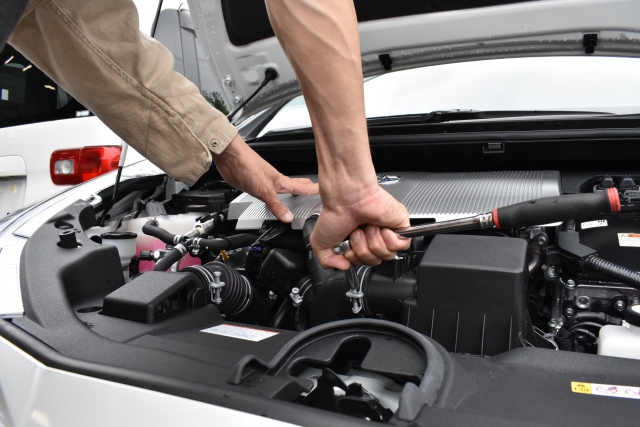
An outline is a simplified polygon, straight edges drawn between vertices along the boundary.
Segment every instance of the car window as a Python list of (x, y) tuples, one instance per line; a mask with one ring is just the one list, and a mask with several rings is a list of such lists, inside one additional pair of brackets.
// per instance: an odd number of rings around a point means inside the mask
[(77, 101), (62, 88), (15, 49), (7, 44), (0, 54), (0, 128), (90, 115), (89, 110)]
[[(440, 65), (387, 73), (364, 83), (366, 118), (419, 114), (457, 109), (487, 111), (522, 110), (558, 110), (593, 111), (619, 113), (640, 113), (640, 85), (635, 83), (640, 72), (640, 59), (611, 57), (541, 57), (488, 60)], [(262, 130), (259, 136), (274, 131), (310, 127), (311, 123), (304, 99), (301, 95), (287, 103)]]

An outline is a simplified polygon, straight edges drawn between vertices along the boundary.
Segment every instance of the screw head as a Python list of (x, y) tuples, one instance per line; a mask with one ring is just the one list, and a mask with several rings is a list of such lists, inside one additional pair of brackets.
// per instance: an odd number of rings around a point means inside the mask
[(544, 234), (542, 234), (537, 236), (536, 240), (539, 245), (544, 245), (548, 243), (548, 237)]
[(294, 287), (291, 292), (295, 295), (297, 295), (299, 292), (299, 288), (295, 287)]
[(549, 320), (548, 325), (553, 328), (554, 328), (558, 326), (558, 321), (555, 319), (553, 318)]
[(268, 296), (270, 300), (275, 300), (277, 297), (278, 296), (271, 291), (270, 290)]
[(564, 313), (566, 317), (571, 317), (575, 314), (575, 310), (573, 308), (569, 307), (567, 308), (566, 308)]
[(575, 298), (575, 304), (578, 308), (585, 309), (589, 308), (591, 304), (591, 300), (589, 296), (582, 295)]
[(555, 267), (552, 266), (547, 269), (547, 273), (549, 277), (555, 277), (556, 271), (555, 272)]
[(235, 96), (234, 98), (234, 102), (236, 103), (240, 103), (241, 101), (241, 97), (239, 96)]
[(621, 312), (622, 311), (626, 308), (626, 305), (624, 301), (620, 300), (619, 300), (615, 302), (614, 306), (616, 310)]
[(576, 284), (575, 284), (574, 280), (570, 279), (566, 282), (565, 286), (569, 289), (571, 289), (575, 288)]

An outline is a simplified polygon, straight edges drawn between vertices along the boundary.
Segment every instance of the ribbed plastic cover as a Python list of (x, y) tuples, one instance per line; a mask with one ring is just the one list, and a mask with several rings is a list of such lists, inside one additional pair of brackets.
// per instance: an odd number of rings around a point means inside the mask
[(560, 195), (560, 173), (541, 171), (497, 171), (495, 172), (432, 173), (425, 177), (402, 201), (412, 218), (440, 218), (444, 216), (460, 217), (489, 212), (493, 209), (537, 198)]
[[(399, 181), (391, 180), (380, 185), (406, 206), (411, 218), (432, 218), (439, 221), (465, 217), (487, 212), (496, 208), (536, 198), (555, 196), (561, 193), (560, 173), (556, 171), (491, 171), (487, 172), (466, 172), (444, 173), (410, 172), (386, 173), (387, 177), (401, 177)], [(230, 204), (229, 219), (238, 219), (237, 229), (258, 229), (264, 221), (276, 219), (264, 203), (245, 192)], [(301, 229), (305, 221), (311, 214), (321, 212), (322, 204), (319, 196), (302, 196), (278, 195), (295, 216), (292, 225), (293, 229)]]

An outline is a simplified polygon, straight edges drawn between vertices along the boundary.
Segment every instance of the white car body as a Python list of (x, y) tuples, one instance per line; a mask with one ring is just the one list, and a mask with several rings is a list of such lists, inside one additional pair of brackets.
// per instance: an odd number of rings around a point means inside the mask
[[(80, 148), (90, 146), (121, 146), (122, 140), (95, 116), (31, 123), (23, 125), (0, 128), (0, 219), (9, 213), (50, 196), (72, 186), (73, 185), (57, 185), (52, 182), (49, 164), (51, 155), (54, 151)], [(158, 6), (158, 1), (146, 2), (136, 2), (139, 9), (140, 30), (148, 35)], [(125, 164), (128, 165), (144, 159), (135, 149), (129, 147)], [(164, 2), (163, 8), (180, 6), (175, 2)], [(168, 28), (168, 32), (179, 30)]]
[[(536, 2), (427, 15), (421, 15), (360, 23), (365, 74), (371, 75), (383, 72), (378, 59), (378, 53), (391, 52), (400, 69), (468, 60), (525, 56), (568, 55), (584, 54), (581, 36), (586, 31), (600, 32), (603, 42), (597, 53), (606, 56), (640, 56), (638, 47), (640, 3), (632, 0), (564, 0)], [(198, 401), (49, 367), (0, 336), (0, 426), (105, 426), (152, 425), (156, 427), (172, 427), (178, 425), (292, 425), (283, 422)], [(231, 46), (226, 37), (219, 1), (190, 0), (197, 32), (209, 51), (208, 57), (224, 90), (228, 105), (235, 105), (234, 97), (248, 98), (266, 67), (277, 67), (281, 77), (277, 85), (257, 98), (244, 113), (245, 117), (300, 93), (294, 75), (275, 37), (240, 47)], [(65, 148), (86, 145), (87, 132), (91, 132), (91, 145), (118, 145), (118, 139), (95, 118), (82, 118), (0, 130), (0, 147), (4, 150), (5, 141), (10, 141), (11, 149), (2, 152), (9, 157), (0, 167), (7, 167), (6, 185), (0, 188), (0, 206), (11, 203), (15, 205), (33, 202), (52, 192), (51, 186), (30, 190), (29, 182), (48, 179), (48, 157), (57, 144), (65, 143)], [(22, 251), (30, 236), (51, 217), (79, 198), (100, 205), (92, 196), (111, 185), (115, 174), (111, 173), (69, 189), (63, 193), (34, 205), (0, 223), (0, 317), (11, 319), (25, 315), (20, 285), (20, 266)], [(159, 169), (146, 161), (125, 168), (122, 181), (142, 176), (163, 174)], [(40, 140), (51, 144), (30, 154), (24, 140)], [(4, 192), (16, 188), (15, 199), (3, 202)], [(51, 139), (52, 129), (58, 129), (61, 138)], [(224, 85), (226, 75), (233, 75), (232, 84)], [(520, 53), (513, 49), (518, 41), (524, 47)], [(222, 55), (214, 56), (214, 46), (219, 46)], [(573, 42), (564, 44), (561, 39), (574, 37)], [(538, 46), (548, 46), (537, 53)], [(21, 187), (24, 195), (16, 195)]]
[[(87, 146), (120, 146), (123, 141), (96, 117), (92, 116), (37, 123), (0, 129), (0, 219), (15, 210), (38, 201), (72, 186), (70, 185), (57, 185), (52, 182), (49, 164), (51, 154), (56, 150), (80, 148)], [(136, 150), (130, 149), (127, 154), (126, 165), (145, 159)]]

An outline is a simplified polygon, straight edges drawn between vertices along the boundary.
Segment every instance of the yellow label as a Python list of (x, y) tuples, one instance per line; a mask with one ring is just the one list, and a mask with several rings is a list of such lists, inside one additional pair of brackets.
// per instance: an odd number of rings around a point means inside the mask
[(592, 394), (592, 388), (590, 383), (580, 382), (571, 382), (571, 388), (574, 393)]

